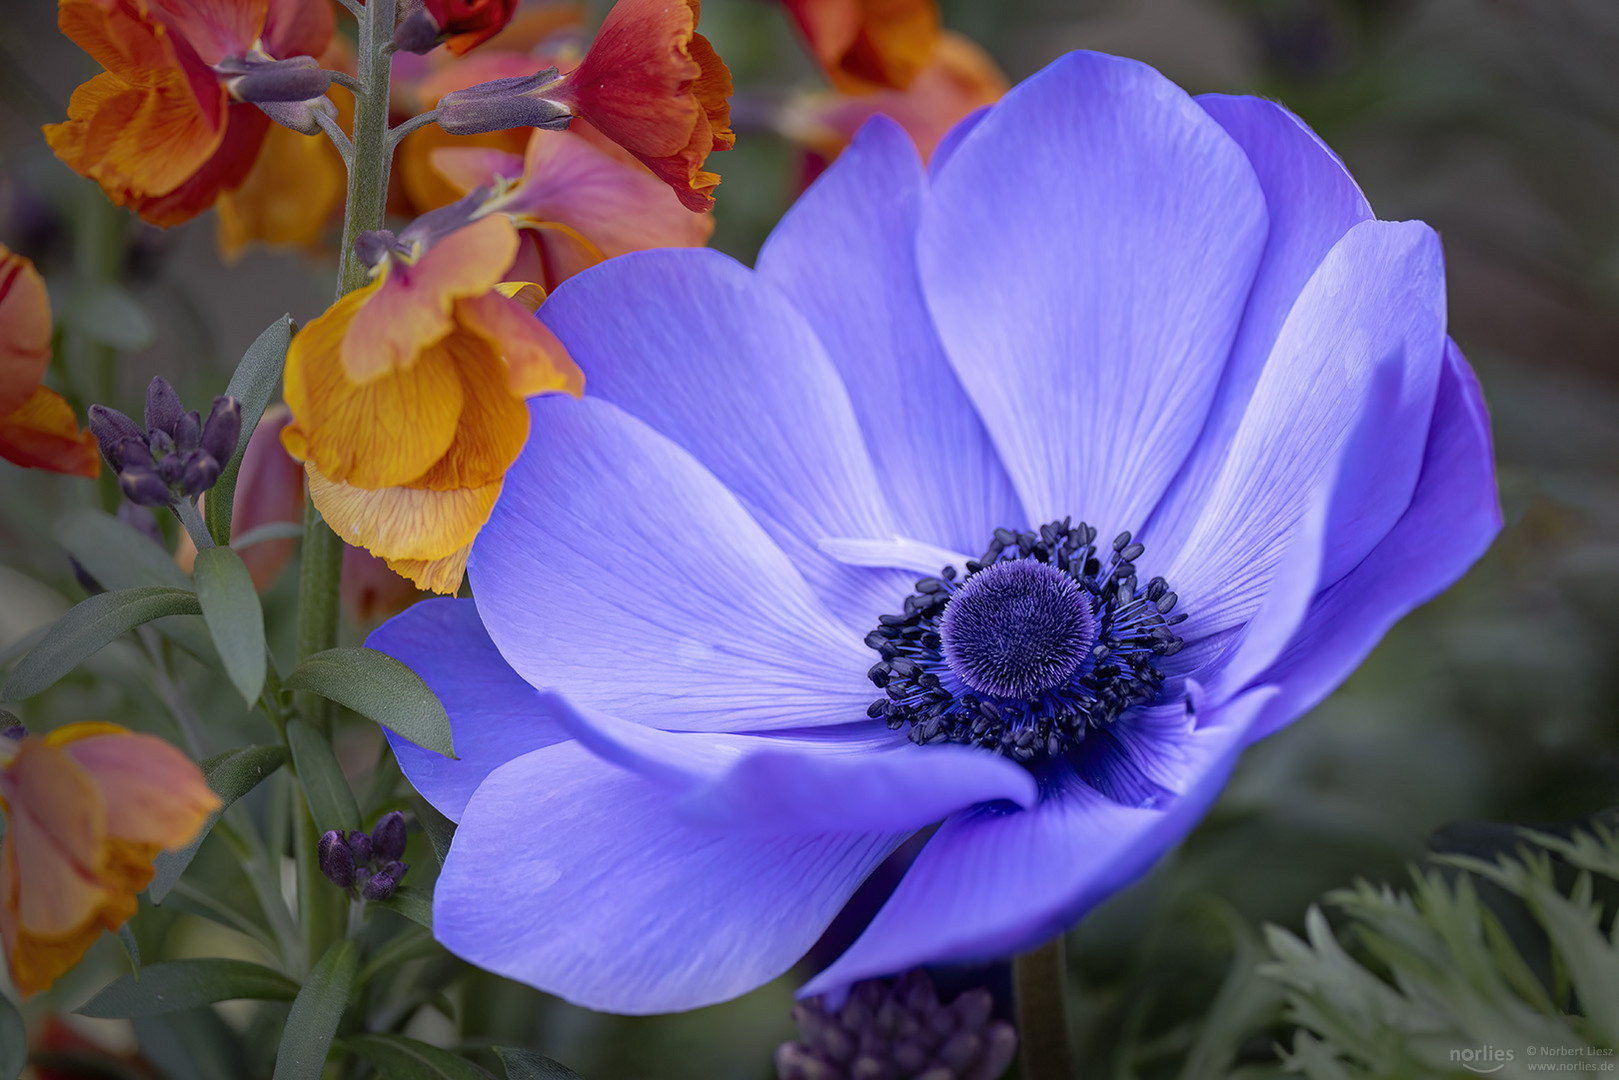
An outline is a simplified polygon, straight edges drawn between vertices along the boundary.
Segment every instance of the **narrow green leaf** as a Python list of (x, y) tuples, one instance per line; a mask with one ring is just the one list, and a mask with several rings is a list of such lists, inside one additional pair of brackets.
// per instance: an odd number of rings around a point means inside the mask
[(138, 977), (129, 974), (112, 982), (77, 1010), (82, 1015), (99, 1018), (128, 1018), (168, 1013), (226, 1000), (245, 999), (290, 1001), (299, 993), (298, 984), (286, 975), (261, 965), (234, 959), (206, 958), (155, 962), (144, 967)]
[(192, 842), (182, 849), (160, 853), (154, 861), (154, 875), (148, 890), (151, 900), (160, 904), (178, 880), (223, 812), (265, 778), (281, 767), (287, 760), (286, 750), (279, 746), (250, 746), (226, 751), (201, 763), (201, 768), (210, 787), (221, 800), (221, 808), (208, 817)]
[(23, 1021), (14, 1004), (4, 995), (0, 993), (0, 1080), (17, 1080), (27, 1062), (27, 1040)]
[(133, 526), (111, 514), (93, 508), (78, 508), (62, 514), (53, 524), (52, 536), (103, 588), (116, 590), (148, 585), (161, 585), (179, 589), (191, 589), (191, 581), (169, 552)]
[(393, 1080), (491, 1080), (490, 1073), (454, 1053), (411, 1038), (388, 1034), (361, 1034), (344, 1039), (345, 1045), (372, 1064), (381, 1075)]
[(217, 546), (197, 552), (194, 573), (198, 601), (226, 672), (250, 709), (257, 700), (263, 687), (266, 670), (266, 649), (262, 609), (249, 572), (238, 554), (229, 547)]
[(360, 817), (355, 799), (330, 745), (317, 728), (302, 719), (293, 719), (287, 724), (287, 736), (292, 759), (317, 829), (322, 833), (332, 830), (348, 831), (360, 828)]
[(407, 918), (430, 931), (432, 930), (432, 901), (431, 894), (415, 887), (406, 886), (397, 888), (392, 896), (380, 903), (384, 906)]
[(163, 586), (145, 586), (94, 595), (72, 608), (47, 631), (36, 646), (20, 660), (11, 673), (0, 696), (13, 701), (25, 699), (47, 689), (93, 653), (137, 626), (168, 615), (201, 614), (197, 597), (191, 592)]
[(456, 823), (447, 818), (423, 798), (417, 796), (411, 799), (416, 818), (428, 837), (438, 864), (442, 866), (451, 848), (456, 830)]
[(318, 1080), (323, 1070), (331, 1042), (348, 1002), (358, 963), (359, 947), (353, 940), (342, 939), (330, 946), (314, 968), (293, 1002), (278, 1048), (273, 1080)]
[(230, 547), (238, 552), (246, 548), (269, 541), (302, 538), (303, 526), (299, 523), (287, 521), (278, 521), (261, 524), (232, 539)]
[(442, 704), (416, 673), (395, 658), (372, 649), (348, 647), (327, 650), (310, 656), (289, 676), (284, 685), (286, 689), (311, 692), (345, 706), (425, 748), (448, 757), (454, 757), (450, 725)]
[(127, 921), (118, 928), (117, 935), (129, 958), (133, 969), (133, 977), (138, 981), (140, 976), (141, 966), (140, 952), (138, 943), (128, 922)]
[(584, 1080), (579, 1074), (550, 1058), (531, 1050), (496, 1046), (493, 1050), (507, 1070), (507, 1080)]
[(265, 329), (243, 355), (226, 389), (226, 394), (237, 399), (241, 409), (241, 429), (236, 450), (204, 501), (205, 518), (210, 534), (218, 545), (227, 545), (230, 540), (234, 495), (243, 453), (254, 430), (280, 382), (287, 352), (292, 336), (291, 316), (282, 316)]

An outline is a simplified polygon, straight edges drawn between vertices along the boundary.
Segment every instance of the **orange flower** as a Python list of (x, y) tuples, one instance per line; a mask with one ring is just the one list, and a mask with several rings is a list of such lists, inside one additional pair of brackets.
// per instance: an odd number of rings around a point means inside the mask
[(93, 434), (80, 430), (73, 409), (58, 393), (40, 384), (51, 357), (52, 321), (45, 284), (31, 262), (0, 245), (0, 456), (20, 466), (93, 477), (100, 472), (100, 458)]
[(431, 158), (439, 174), (463, 194), (480, 186), (516, 182), (488, 206), (510, 216), (522, 227), (523, 246), (507, 277), (540, 283), (549, 292), (564, 279), (609, 257), (657, 247), (693, 247), (705, 245), (713, 229), (712, 215), (688, 213), (670, 189), (630, 156), (586, 127), (579, 131), (532, 131), (524, 157), (493, 150), (441, 148)]
[(287, 359), (284, 390), (295, 419), (281, 434), (285, 448), (305, 465), (312, 500), (339, 537), (386, 559), (391, 568), (426, 589), (449, 593), (458, 589), (472, 540), (487, 519), (509, 468), (528, 436), (528, 412), (522, 399), (539, 392), (582, 392), (582, 376), (560, 343), (528, 310), (495, 289), (518, 250), (517, 227), (503, 215), (490, 214), (457, 229), (431, 245), (404, 243), (382, 255), (374, 282), (343, 297), (295, 337)]
[(699, 0), (619, 0), (607, 15), (589, 51), (577, 67), (535, 95), (563, 106), (635, 156), (675, 190), (686, 208), (699, 212), (711, 209), (719, 176), (703, 169), (708, 153), (733, 147), (728, 99), (731, 92), (731, 74), (705, 37), (695, 31), (699, 16)]
[(78, 723), (38, 737), (0, 737), (0, 803), (9, 821), (0, 852), (0, 929), (13, 982), (26, 995), (43, 990), (77, 962), (104, 929), (116, 930), (136, 911), (136, 896), (149, 883), (158, 851), (186, 846), (220, 803), (193, 762), (163, 740), (107, 723)]
[(107, 69), (77, 89), (70, 99), (67, 122), (45, 126), (46, 140), (61, 159), (80, 174), (98, 182), (114, 204), (130, 207), (151, 223), (167, 227), (185, 221), (213, 205), (221, 192), (241, 185), (258, 154), (271, 121), (255, 106), (234, 102), (214, 65), (232, 55), (283, 58), (320, 53), (333, 32), (332, 11), (324, 0), (227, 0), (204, 5), (158, 0), (59, 0), (60, 29)]
[(938, 9), (934, 0), (782, 0), (788, 12), (835, 88), (847, 94), (861, 94), (884, 88), (906, 89), (920, 73), (932, 55), (940, 33)]
[(947, 130), (974, 110), (996, 102), (1008, 89), (1007, 79), (983, 50), (965, 36), (947, 31), (941, 35), (929, 61), (907, 90), (878, 92), (860, 96), (812, 95), (802, 99), (789, 109), (782, 123), (785, 133), (824, 159), (822, 166), (838, 155), (865, 121), (879, 113), (893, 118), (910, 134), (924, 158), (929, 157)]

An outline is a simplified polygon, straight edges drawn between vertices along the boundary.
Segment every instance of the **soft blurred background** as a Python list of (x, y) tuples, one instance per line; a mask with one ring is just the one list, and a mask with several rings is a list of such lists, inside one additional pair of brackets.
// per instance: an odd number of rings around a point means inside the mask
[[(1176, 1076), (1216, 992), (1264, 922), (1299, 928), (1313, 900), (1357, 878), (1398, 882), (1431, 845), (1489, 849), (1494, 832), (1477, 822), (1561, 823), (1614, 805), (1619, 774), (1619, 2), (1592, 0), (945, 0), (944, 24), (976, 41), (1014, 82), (1071, 48), (1101, 49), (1147, 60), (1191, 90), (1267, 94), (1294, 108), (1343, 156), (1382, 218), (1424, 218), (1443, 234), (1449, 264), (1451, 331), (1478, 371), (1492, 410), (1507, 527), (1489, 555), (1455, 588), (1402, 623), (1346, 686), (1312, 714), (1251, 752), (1213, 814), (1189, 842), (1145, 881), (1089, 917), (1070, 939), (1078, 1033), (1089, 1076)], [(228, 266), (217, 255), (213, 214), (166, 233), (137, 223), (50, 156), (37, 128), (62, 116), (70, 92), (94, 67), (56, 31), (48, 0), (5, 0), (0, 25), (0, 242), (37, 261), (59, 312), (78, 312), (57, 384), (82, 411), (89, 386), (112, 386), (114, 404), (134, 413), (150, 376), (166, 375), (189, 403), (218, 394), (236, 357), (276, 315), (316, 316), (330, 297), (334, 259), (301, 252), (252, 251)], [(535, 1044), (589, 1078), (765, 1078), (772, 1048), (792, 1033), (788, 979), (737, 1002), (687, 1015), (631, 1020), (591, 1014), (438, 958), (410, 968), (412, 1034)], [(737, 78), (738, 147), (710, 162), (722, 175), (713, 244), (747, 262), (816, 164), (775, 128), (819, 78), (778, 6), (765, 0), (706, 0), (701, 25)], [(0, 467), (0, 651), (84, 595), (51, 531), (62, 511), (100, 499), (96, 484)], [(227, 688), (177, 652), (156, 677), (126, 641), (26, 708), (34, 727), (102, 717), (171, 734), (176, 684), (188, 686), (189, 706), (226, 734), (251, 722)], [(268, 1075), (265, 1020), (242, 1025), (228, 1009), (208, 1021), (141, 1021), (139, 1047), (159, 1074), (176, 1078)], [(221, 927), (220, 905), (259, 917), (222, 857), (215, 896), (175, 896), (163, 918), (143, 921), (143, 947), (173, 955), (251, 949), (250, 935)], [(357, 790), (384, 806), (393, 777), (368, 726), (341, 748)], [(66, 1011), (120, 970), (123, 954), (109, 937), (51, 998)], [(1281, 1030), (1274, 997), (1248, 998), (1241, 1059), (1263, 1067)], [(294, 573), (285, 571), (265, 598), (269, 626), (288, 628)], [(74, 1022), (83, 1035), (132, 1051), (137, 1044), (127, 1024)], [(354, 608), (345, 636), (360, 636), (386, 603)]]

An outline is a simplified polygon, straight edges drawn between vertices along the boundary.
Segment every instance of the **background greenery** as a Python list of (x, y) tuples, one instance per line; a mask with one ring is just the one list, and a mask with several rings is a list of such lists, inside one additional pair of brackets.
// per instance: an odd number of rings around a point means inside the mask
[[(1266, 922), (1302, 935), (1312, 901), (1357, 879), (1407, 885), (1406, 865), (1435, 847), (1484, 855), (1516, 844), (1516, 833), (1479, 822), (1558, 824), (1619, 802), (1619, 107), (1619, 3), (1589, 0), (950, 0), (944, 21), (984, 44), (1015, 81), (1071, 47), (1099, 48), (1147, 59), (1193, 91), (1263, 92), (1298, 110), (1344, 157), (1382, 218), (1423, 217), (1443, 233), (1449, 262), (1452, 332), (1479, 371), (1493, 414), (1507, 527), (1494, 549), (1453, 591), (1403, 622), (1348, 684), (1315, 712), (1251, 752), (1208, 822), (1147, 880), (1087, 918), (1070, 939), (1076, 1026), (1088, 1076), (1198, 1076), (1278, 1068), (1277, 1045), (1295, 1046), (1279, 980), (1258, 975)], [(0, 240), (41, 265), (59, 313), (71, 313), (63, 388), (78, 403), (110, 372), (115, 405), (134, 413), (151, 374), (168, 376), (189, 402), (219, 393), (237, 356), (277, 314), (309, 319), (325, 306), (335, 262), (259, 252), (226, 269), (215, 255), (209, 217), (167, 234), (133, 222), (48, 154), (37, 124), (58, 118), (91, 63), (56, 33), (49, 0), (10, 0), (0, 29)], [(766, 1078), (773, 1046), (792, 1035), (788, 979), (728, 1005), (679, 1016), (635, 1020), (593, 1015), (437, 956), (412, 961), (367, 993), (367, 1019), (437, 1043), (484, 1040), (536, 1046), (591, 1078)], [(155, 637), (113, 646), (21, 711), (33, 728), (106, 718), (181, 740), (176, 713), (198, 716), (212, 752), (265, 737), (228, 683)], [(85, 595), (51, 530), (63, 511), (98, 503), (96, 484), (0, 468), (0, 652)], [(73, 1024), (110, 1047), (139, 1050), (159, 1074), (180, 1079), (269, 1073), (277, 1005)], [(233, 854), (214, 837), (187, 878), (204, 883), (137, 918), (139, 949), (151, 956), (237, 955), (257, 960), (254, 936), (266, 918)], [(702, 21), (748, 100), (765, 106), (815, 79), (778, 10), (765, 0), (707, 0)], [(743, 130), (737, 149), (723, 156), (716, 245), (748, 261), (797, 187), (798, 153), (765, 130)], [(410, 808), (372, 725), (343, 725), (337, 748), (368, 820), (390, 807)], [(75, 1008), (128, 965), (111, 936), (29, 1015)], [(293, 572), (265, 597), (266, 625), (290, 636)], [(284, 774), (246, 799), (247, 813), (280, 821)], [(1406, 1058), (1368, 1071), (1312, 1075), (1442, 1075), (1433, 1061)], [(380, 916), (375, 935), (417, 934), (403, 918)], [(410, 860), (425, 880), (434, 860), (416, 834)], [(1368, 900), (1356, 910), (1369, 921), (1388, 914)], [(358, 644), (366, 628), (348, 623), (343, 639)]]

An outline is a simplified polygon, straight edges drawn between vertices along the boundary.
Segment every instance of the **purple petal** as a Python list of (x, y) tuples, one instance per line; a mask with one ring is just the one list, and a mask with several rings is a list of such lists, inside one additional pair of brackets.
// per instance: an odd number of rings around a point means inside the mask
[(950, 359), (985, 422), (1032, 522), (1073, 516), (1112, 532), (1141, 528), (1198, 435), (1230, 349), (1267, 233), (1263, 197), (1246, 154), (1196, 103), (1155, 71), (1134, 61), (1075, 52), (1009, 92), (940, 168), (923, 216), (918, 249), (924, 290)]
[(1314, 706), (1355, 669), (1385, 632), (1401, 617), (1451, 584), (1486, 550), (1501, 527), (1488, 416), (1476, 380), (1460, 351), (1449, 343), (1421, 475), (1409, 507), (1388, 535), (1356, 568), (1314, 599), (1302, 631), (1262, 680), (1280, 685), (1281, 693), (1265, 710), (1252, 737), (1264, 737)]
[[(1265, 596), (1287, 543), (1317, 485), (1333, 476), (1345, 442), (1364, 416), (1376, 426), (1365, 436), (1377, 453), (1342, 479), (1333, 494), (1333, 519), (1343, 525), (1330, 531), (1319, 579), (1324, 586), (1340, 577), (1383, 537), (1408, 504), (1420, 466), (1444, 345), (1445, 302), (1442, 259), (1436, 235), (1425, 224), (1368, 221), (1354, 227), (1328, 254), (1290, 314), (1256, 386), (1222, 469), (1184, 546), (1162, 571), (1184, 599), (1191, 617), (1180, 633), (1190, 642), (1247, 622)], [(1386, 359), (1400, 367), (1398, 403), (1387, 410), (1372, 409), (1377, 371)]]
[(782, 289), (813, 327), (846, 386), (902, 535), (932, 544), (980, 552), (997, 526), (1023, 527), (1021, 508), (984, 428), (943, 353), (917, 279), (915, 238), (927, 181), (912, 141), (894, 121), (880, 115), (865, 125), (849, 148), (784, 217), (758, 256), (758, 275)]
[(734, 997), (781, 975), (810, 947), (867, 874), (895, 847), (902, 836), (737, 834), (684, 824), (672, 813), (669, 789), (595, 758), (578, 744), (564, 743), (527, 754), (493, 772), (469, 801), (435, 890), (434, 933), (447, 948), (476, 965), (596, 1010), (640, 1014), (688, 1010)]
[(982, 750), (958, 746), (919, 747), (876, 720), (850, 726), (833, 737), (815, 738), (664, 731), (575, 707), (558, 696), (551, 707), (581, 744), (613, 763), (681, 789), (676, 810), (687, 820), (732, 830), (809, 833), (840, 832), (898, 832), (924, 827), (977, 803), (1006, 800), (1021, 806), (1032, 806), (1038, 794), (1031, 773), (1005, 758)]
[(1245, 150), (1263, 189), (1270, 220), (1270, 231), (1241, 326), (1197, 446), (1155, 512), (1144, 539), (1150, 548), (1169, 553), (1180, 549), (1214, 483), (1261, 372), (1288, 314), (1310, 277), (1336, 242), (1354, 225), (1373, 217), (1370, 206), (1339, 159), (1298, 118), (1278, 104), (1254, 97), (1206, 95), (1196, 100)]
[(853, 946), (799, 991), (803, 997), (834, 990), (863, 978), (895, 973), (920, 964), (981, 959), (1022, 951), (1064, 930), (1094, 905), (1138, 878), (1197, 823), (1223, 786), (1244, 743), (1242, 737), (1255, 714), (1275, 691), (1266, 687), (1229, 703), (1187, 742), (1189, 786), (1162, 809), (1129, 808), (1103, 796), (1072, 775), (1054, 779), (1039, 806), (1026, 812), (984, 807), (950, 818), (933, 836), (891, 897)]
[(532, 399), (530, 440), (507, 476), (501, 498), (475, 544), (469, 565), (479, 615), (501, 654), (523, 679), (536, 687), (559, 690), (578, 704), (642, 724), (691, 730), (753, 730), (841, 723), (862, 718), (874, 692), (864, 673), (872, 661), (859, 636), (833, 621), (789, 559), (718, 480), (680, 447), (625, 412), (601, 400), (543, 397)]
[(470, 599), (434, 598), (417, 603), (373, 631), (365, 644), (405, 663), (426, 681), (448, 711), (458, 758), (451, 759), (425, 749), (384, 727), (384, 732), (407, 779), (430, 803), (452, 820), (458, 820), (474, 790), (490, 772), (517, 756), (568, 738), (534, 690), (509, 667), (491, 641)]
[(986, 105), (973, 110), (946, 131), (934, 148), (928, 164), (930, 175), (937, 176), (944, 165), (964, 141), (977, 127), (993, 106)]
[(883, 571), (844, 567), (820, 555), (813, 543), (822, 536), (892, 537), (898, 530), (867, 452), (846, 390), (810, 325), (782, 292), (730, 258), (705, 248), (635, 252), (608, 261), (563, 283), (540, 313), (586, 373), (590, 394), (611, 402), (681, 446), (729, 488), (837, 612), (864, 626), (887, 608), (906, 579)]

